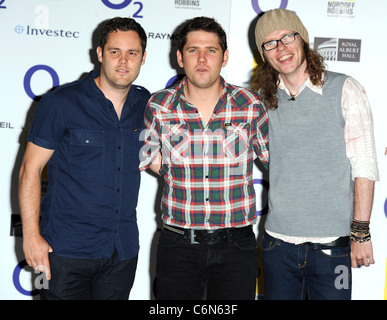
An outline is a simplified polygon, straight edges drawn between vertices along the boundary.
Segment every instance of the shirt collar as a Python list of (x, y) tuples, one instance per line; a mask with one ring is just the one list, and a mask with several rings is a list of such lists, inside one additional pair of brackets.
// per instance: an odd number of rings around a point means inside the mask
[[(301, 86), (298, 91), (297, 95), (299, 94), (307, 87), (314, 92), (318, 94), (322, 95), (322, 86), (313, 85), (309, 77), (308, 77), (304, 83)], [(280, 84), (279, 82), (278, 88), (285, 91), (289, 96), (291, 96), (289, 91), (285, 84), (281, 75), (282, 74), (279, 74), (279, 78)]]
[[(178, 84), (175, 89), (176, 90), (175, 97), (176, 99), (172, 99), (172, 101), (177, 100), (181, 100), (185, 102), (188, 102), (186, 97), (184, 93), (184, 87), (187, 83), (187, 77), (185, 76)], [(219, 76), (219, 81), (221, 82), (222, 88), (222, 93), (220, 99), (222, 99), (227, 102), (227, 96), (230, 92), (231, 94), (231, 89), (229, 85), (224, 79), (222, 76)]]

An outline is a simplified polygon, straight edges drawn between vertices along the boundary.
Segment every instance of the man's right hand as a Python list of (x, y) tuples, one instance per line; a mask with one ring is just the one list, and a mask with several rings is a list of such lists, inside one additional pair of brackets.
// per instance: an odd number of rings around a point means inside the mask
[(48, 253), (54, 251), (44, 238), (39, 235), (37, 236), (23, 236), (23, 248), (27, 264), (35, 270), (39, 270), (39, 272), (45, 272), (47, 280), (51, 280), (51, 274), (49, 261), (48, 257)]

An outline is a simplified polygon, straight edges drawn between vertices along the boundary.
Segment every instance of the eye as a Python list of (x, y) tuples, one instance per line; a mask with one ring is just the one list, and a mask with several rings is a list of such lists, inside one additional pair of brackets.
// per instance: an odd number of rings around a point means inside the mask
[(275, 40), (267, 42), (263, 45), (267, 48), (276, 47), (277, 43), (277, 41)]
[(289, 41), (289, 40), (293, 40), (293, 34), (288, 34), (284, 36), (280, 39), (282, 40)]

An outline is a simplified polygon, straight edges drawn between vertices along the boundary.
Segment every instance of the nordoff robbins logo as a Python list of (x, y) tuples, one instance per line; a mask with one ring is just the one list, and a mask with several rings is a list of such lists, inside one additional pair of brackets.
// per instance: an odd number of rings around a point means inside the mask
[(320, 38), (316, 37), (314, 40), (314, 49), (318, 51), (327, 61), (339, 61), (358, 62), (360, 61), (361, 45), (361, 39), (349, 39), (327, 38)]
[(200, 0), (173, 0), (175, 5), (175, 8), (191, 9), (195, 9), (196, 10), (201, 9), (200, 6)]
[(327, 12), (328, 16), (335, 17), (354, 17), (354, 15), (356, 0), (333, 0), (329, 1), (328, 0)]

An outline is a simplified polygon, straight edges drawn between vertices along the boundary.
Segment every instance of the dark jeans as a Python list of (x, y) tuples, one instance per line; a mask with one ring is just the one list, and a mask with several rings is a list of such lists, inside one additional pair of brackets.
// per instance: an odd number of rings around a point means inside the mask
[(192, 243), (185, 236), (163, 228), (159, 238), (157, 252), (157, 282), (156, 297), (161, 300), (200, 300), (204, 299), (213, 300), (241, 299), (248, 300), (255, 299), (256, 281), (258, 267), (257, 242), (252, 228), (247, 228), (246, 232), (239, 234), (226, 242), (212, 245)]
[(319, 300), (323, 299), (332, 300), (350, 300), (352, 284), (351, 276), (350, 245), (342, 247), (325, 247), (319, 244), (302, 244), (296, 245), (284, 242), (265, 233), (262, 245), (262, 257), (265, 300), (302, 300), (307, 298), (311, 300)]
[(127, 300), (134, 281), (137, 264), (137, 256), (123, 261), (119, 261), (117, 252), (115, 249), (111, 259), (86, 259), (72, 258), (60, 256), (50, 253), (49, 258), (52, 277), (48, 284), (48, 289), (44, 289), (40, 290), (41, 300)]

